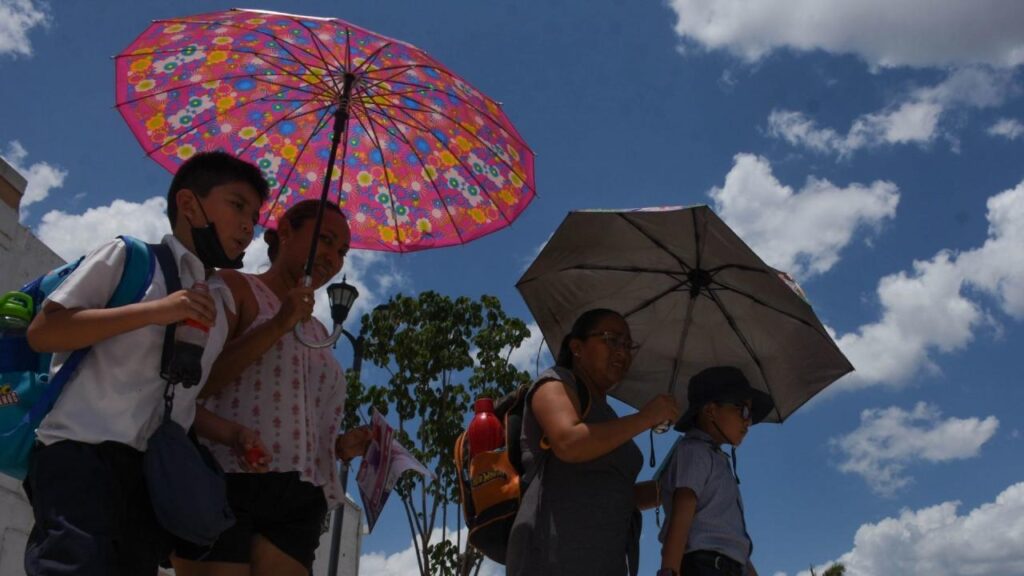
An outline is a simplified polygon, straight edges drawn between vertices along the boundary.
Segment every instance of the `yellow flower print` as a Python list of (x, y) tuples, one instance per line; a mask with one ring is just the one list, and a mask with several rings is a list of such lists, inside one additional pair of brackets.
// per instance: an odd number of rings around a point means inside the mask
[(509, 178), (512, 184), (518, 188), (522, 188), (524, 183), (520, 177), (514, 172), (509, 172)]
[(149, 131), (155, 131), (161, 128), (165, 125), (165, 121), (164, 117), (159, 115), (155, 115), (146, 122), (146, 126)]
[(512, 193), (512, 191), (508, 189), (503, 189), (499, 194), (499, 198), (507, 205), (511, 205), (515, 204), (516, 200), (516, 195)]
[(191, 157), (196, 153), (196, 149), (192, 145), (184, 144), (186, 145), (179, 146), (177, 150), (177, 155), (180, 159), (185, 160)]
[(227, 51), (218, 50), (208, 53), (206, 61), (210, 64), (215, 64), (223, 62), (227, 59), (228, 55)]
[(258, 147), (260, 147), (264, 146), (268, 143), (268, 139), (265, 133), (255, 140), (254, 145)]
[(214, 44), (221, 45), (232, 44), (233, 40), (230, 36), (218, 36), (213, 41)]
[(231, 108), (235, 103), (235, 99), (229, 96), (225, 96), (217, 100), (216, 105), (219, 111), (225, 111)]
[(422, 218), (417, 220), (416, 225), (417, 229), (422, 233), (427, 234), (432, 231), (432, 224), (427, 218)]
[(396, 238), (396, 234), (394, 228), (387, 226), (378, 226), (378, 230), (380, 238), (386, 243), (391, 244), (395, 242)]
[(472, 144), (464, 137), (460, 136), (455, 139), (456, 145), (464, 152), (469, 152), (472, 148)]
[(167, 34), (175, 34), (183, 31), (187, 28), (182, 24), (174, 24), (164, 28), (163, 32)]
[(133, 72), (144, 72), (148, 70), (152, 65), (152, 58), (143, 58), (138, 60), (137, 60), (132, 63), (130, 69)]
[(472, 219), (479, 224), (487, 223), (487, 217), (483, 210), (479, 208), (471, 208), (468, 212)]
[(136, 84), (135, 87), (136, 91), (140, 92), (144, 92), (153, 89), (155, 86), (155, 82), (151, 79), (146, 79)]
[(425, 179), (431, 181), (435, 180), (439, 174), (437, 170), (434, 166), (426, 165), (422, 171), (421, 176)]
[(449, 167), (455, 165), (457, 161), (454, 155), (445, 150), (440, 153), (440, 158), (444, 165)]
[(373, 177), (369, 172), (365, 171), (361, 171), (357, 176), (357, 181), (360, 186), (366, 187), (371, 185), (373, 181)]
[(250, 139), (254, 138), (257, 134), (256, 128), (252, 126), (247, 126), (238, 131), (241, 138)]
[(298, 152), (297, 147), (291, 144), (285, 144), (281, 149), (281, 155), (286, 159), (293, 162)]
[(516, 148), (510, 144), (506, 147), (509, 155), (515, 162), (519, 162), (520, 158), (520, 154)]

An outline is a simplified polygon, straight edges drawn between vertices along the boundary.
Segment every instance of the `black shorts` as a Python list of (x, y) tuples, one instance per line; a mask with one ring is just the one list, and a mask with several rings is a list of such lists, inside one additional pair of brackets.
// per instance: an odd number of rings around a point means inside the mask
[(261, 474), (249, 473), (232, 473), (226, 475), (228, 499), (236, 518), (236, 524), (223, 533), (211, 549), (184, 542), (175, 543), (175, 554), (183, 559), (210, 562), (250, 563), (252, 540), (257, 535), (262, 536), (283, 552), (311, 570), (327, 513), (327, 505), (322, 488), (301, 480), (298, 472), (270, 472)]
[(71, 441), (60, 441), (48, 446), (37, 445), (31, 456), (29, 471), (24, 486), (33, 508), (34, 524), (25, 550), (25, 572), (31, 576), (71, 575), (94, 576), (131, 576), (156, 573), (158, 564), (170, 551), (171, 539), (157, 522), (151, 506), (143, 471), (143, 453), (123, 444), (108, 441), (97, 445)]

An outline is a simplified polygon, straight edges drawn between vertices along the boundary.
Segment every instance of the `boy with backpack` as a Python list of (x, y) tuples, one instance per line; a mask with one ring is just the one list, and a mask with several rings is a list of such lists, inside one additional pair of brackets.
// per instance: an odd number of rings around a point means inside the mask
[[(667, 519), (659, 535), (662, 546), (659, 576), (757, 576), (757, 572), (750, 560), (752, 545), (746, 526), (736, 467), (735, 447), (741, 444), (750, 426), (763, 420), (772, 409), (773, 403), (769, 395), (752, 387), (740, 369), (729, 366), (705, 368), (690, 379), (688, 391), (688, 409), (677, 422), (676, 429), (686, 434), (676, 442), (660, 480), (660, 495)], [(731, 444), (731, 458), (722, 451), (721, 444)]]
[[(111, 240), (90, 253), (45, 302), (28, 329), (28, 342), (35, 350), (55, 352), (50, 373), (54, 375), (73, 350), (92, 346), (37, 429), (37, 440), (24, 486), (32, 505), (35, 523), (26, 548), (25, 567), (28, 576), (74, 575), (154, 575), (171, 542), (154, 517), (143, 473), (143, 457), (148, 439), (161, 422), (164, 412), (164, 389), (161, 368), (166, 326), (188, 320), (210, 328), (201, 362), (203, 372), (199, 385), (176, 391), (171, 418), (187, 430), (192, 425), (199, 391), (226, 338), (226, 313), (234, 310), (230, 292), (219, 278), (211, 276), (213, 268), (239, 267), (269, 188), (257, 167), (221, 151), (194, 155), (177, 170), (168, 193), (167, 210), (173, 233), (162, 238), (177, 266), (182, 290), (167, 295), (167, 282), (159, 266), (154, 270), (151, 283), (138, 303), (106, 309), (126, 260), (125, 242)], [(239, 447), (255, 442), (254, 433), (235, 425), (233, 442)], [(207, 282), (208, 291), (195, 288), (196, 282)]]

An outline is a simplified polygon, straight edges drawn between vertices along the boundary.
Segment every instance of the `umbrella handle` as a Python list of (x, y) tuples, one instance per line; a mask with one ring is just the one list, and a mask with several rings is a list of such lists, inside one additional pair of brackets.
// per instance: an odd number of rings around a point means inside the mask
[(293, 330), (296, 339), (304, 345), (310, 348), (317, 349), (327, 348), (333, 346), (342, 334), (342, 326), (339, 324), (335, 324), (333, 332), (324, 340), (319, 342), (309, 339), (307, 339), (301, 330), (299, 325), (297, 324)]
[[(295, 336), (298, 341), (309, 348), (318, 349), (332, 347), (340, 337), (343, 331), (342, 325), (336, 322), (332, 333), (324, 340), (319, 342), (307, 338), (300, 329), (301, 322), (293, 327), (293, 331)], [(312, 284), (312, 277), (307, 273), (303, 279), (303, 286), (309, 288)]]

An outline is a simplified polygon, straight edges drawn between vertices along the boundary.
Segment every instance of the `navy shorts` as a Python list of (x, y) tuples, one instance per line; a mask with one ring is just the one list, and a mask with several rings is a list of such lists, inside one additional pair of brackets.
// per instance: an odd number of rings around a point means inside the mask
[(156, 573), (159, 561), (166, 557), (170, 549), (170, 538), (157, 522), (151, 506), (143, 472), (143, 453), (123, 444), (108, 442), (95, 445), (72, 441), (61, 441), (48, 446), (37, 445), (33, 452), (24, 486), (32, 506), (35, 524), (30, 534), (25, 554), (25, 571), (30, 576), (133, 576)]
[(271, 472), (267, 473), (226, 473), (228, 499), (236, 518), (236, 524), (222, 534), (212, 548), (203, 548), (187, 542), (176, 542), (175, 554), (184, 559), (211, 562), (250, 563), (252, 540), (257, 535), (263, 536), (276, 547), (311, 571), (327, 512), (327, 505), (322, 488), (301, 480), (298, 472)]

